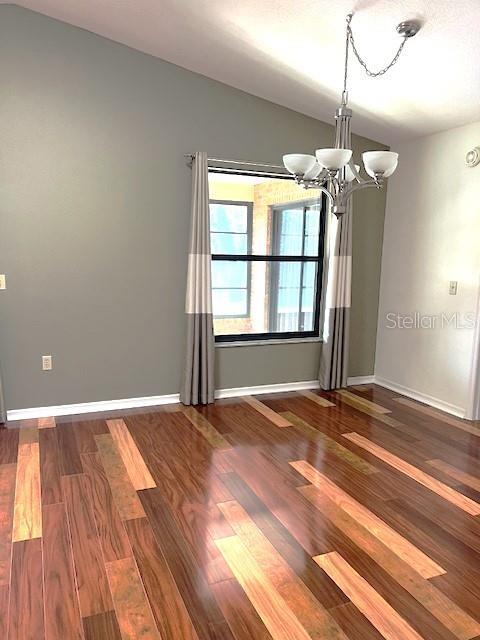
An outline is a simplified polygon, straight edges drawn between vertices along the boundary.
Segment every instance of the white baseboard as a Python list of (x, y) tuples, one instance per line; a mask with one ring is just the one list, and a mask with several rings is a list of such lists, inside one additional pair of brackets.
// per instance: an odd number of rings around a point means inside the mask
[[(84, 414), (163, 405), (177, 403), (179, 402), (179, 394), (163, 395), (104, 401), (22, 409), (7, 411), (7, 420), (21, 420), (45, 417)], [(411, 398), (461, 418), (465, 418), (465, 409), (380, 377), (370, 376), (348, 377), (348, 386), (374, 383)], [(318, 380), (296, 382), (223, 389), (215, 391), (215, 397), (219, 399), (261, 394), (287, 392), (319, 388)]]
[(219, 399), (224, 398), (237, 397), (247, 395), (252, 395), (274, 393), (295, 391), (319, 388), (319, 380), (313, 380), (311, 381), (305, 381), (264, 385), (248, 387), (243, 387), (226, 389), (222, 389), (215, 392), (215, 397)]
[(375, 376), (375, 382), (376, 384), (423, 403), (443, 411), (450, 414), (461, 418), (465, 418), (466, 413), (464, 408), (447, 402), (435, 397), (428, 395), (405, 386), (377, 376)]
[[(84, 403), (10, 410), (6, 413), (8, 421), (31, 419), (46, 417), (72, 415), (112, 411), (179, 403), (179, 394), (164, 395)], [(318, 388), (319, 384), (318, 380), (306, 381), (224, 389), (216, 390), (215, 395), (217, 399), (249, 395), (294, 391)]]
[(63, 405), (31, 408), (7, 411), (7, 420), (20, 420), (56, 416), (72, 415), (99, 412), (104, 412), (135, 408), (169, 404), (179, 402), (179, 394), (168, 394), (170, 395), (153, 396), (134, 398)]
[(364, 376), (348, 377), (347, 382), (347, 386), (361, 385), (366, 384), (371, 384), (375, 382), (375, 378), (372, 374), (368, 376)]

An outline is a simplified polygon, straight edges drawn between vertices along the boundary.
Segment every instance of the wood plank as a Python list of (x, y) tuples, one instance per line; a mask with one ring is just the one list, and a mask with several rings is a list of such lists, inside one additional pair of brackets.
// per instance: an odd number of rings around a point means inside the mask
[(318, 405), (322, 407), (332, 407), (336, 406), (334, 403), (323, 397), (309, 390), (303, 390), (299, 391), (300, 395), (301, 395), (316, 403)]
[(330, 613), (344, 630), (352, 640), (384, 640), (384, 638), (361, 613), (351, 601), (341, 605), (331, 608)]
[(81, 474), (83, 471), (77, 439), (75, 433), (75, 426), (70, 423), (61, 423), (56, 430), (60, 456), (60, 460), (62, 475)]
[(335, 484), (305, 461), (299, 461), (289, 463), (310, 482), (321, 489), (330, 499), (386, 545), (413, 568), (419, 572), (424, 578), (428, 578), (445, 573), (444, 569), (407, 540), (401, 536), (378, 517)]
[(387, 414), (391, 413), (391, 410), (378, 404), (350, 392), (344, 389), (340, 389), (336, 391), (335, 390), (335, 394), (340, 395), (342, 400), (348, 399), (352, 403), (363, 407), (368, 409), (373, 412), (383, 414)]
[(0, 465), (7, 464), (16, 463), (18, 454), (19, 429), (5, 428), (0, 427)]
[(36, 538), (14, 543), (13, 548), (11, 584), (9, 614), (9, 623), (8, 640), (41, 640), (45, 639), (44, 618), (44, 603), (42, 573), (42, 550), (40, 538)]
[(364, 550), (371, 558), (389, 574), (428, 611), (435, 617), (460, 640), (469, 640), (480, 633), (480, 624), (468, 615), (438, 589), (401, 559), (396, 556), (393, 552), (334, 503), (316, 486), (298, 488), (326, 517), (360, 548)]
[(41, 418), (38, 418), (38, 428), (40, 429), (55, 428), (56, 426), (56, 422), (55, 417), (45, 417)]
[(264, 624), (236, 579), (229, 579), (211, 586), (216, 599), (221, 609), (236, 640), (272, 640), (272, 636), (268, 631)]
[(455, 427), (473, 435), (480, 436), (480, 428), (471, 422), (469, 421), (460, 419), (441, 411), (427, 405), (421, 404), (404, 397), (394, 398), (394, 401), (409, 408)]
[(225, 439), (205, 417), (192, 406), (184, 406), (181, 411), (197, 430), (209, 443), (213, 448), (221, 450), (231, 449), (232, 445)]
[(48, 640), (82, 640), (83, 634), (74, 574), (73, 560), (64, 503), (58, 503), (43, 507), (43, 558), (45, 613), (46, 636)]
[(61, 470), (60, 455), (57, 438), (57, 429), (42, 429), (39, 433), (40, 461), (41, 494), (42, 506), (58, 503), (63, 501), (63, 497), (61, 483)]
[(0, 588), (0, 638), (7, 638), (8, 630), (8, 621), (9, 599), (9, 594), (10, 592), (9, 585), (2, 585)]
[(37, 426), (20, 427), (19, 435), (19, 449), (22, 444), (39, 443), (39, 432)]
[(337, 552), (333, 552), (313, 558), (345, 593), (352, 602), (382, 635), (387, 640), (423, 640), (419, 634), (368, 584)]
[(146, 518), (125, 521), (126, 526), (140, 574), (154, 615), (157, 626), (164, 640), (198, 640), (198, 637), (177, 586), (174, 580), (164, 556), (157, 543), (151, 526)]
[(120, 630), (123, 640), (162, 640), (155, 623), (135, 562), (134, 558), (126, 558), (106, 563), (106, 569), (115, 609)]
[(310, 636), (291, 611), (265, 574), (254, 560), (237, 535), (215, 541), (238, 581), (274, 640), (284, 640), (288, 638), (299, 640), (311, 640)]
[(256, 398), (252, 396), (243, 396), (242, 399), (243, 400), (264, 416), (271, 422), (278, 427), (288, 427), (292, 426), (287, 420), (274, 411), (269, 407)]
[(375, 467), (356, 454), (351, 451), (326, 434), (320, 431), (304, 420), (293, 413), (287, 411), (280, 414), (293, 424), (297, 428), (309, 439), (314, 442), (320, 443), (325, 450), (335, 455), (349, 464), (360, 472), (368, 475), (372, 473), (376, 473), (379, 471)]
[(133, 485), (136, 490), (141, 490), (155, 487), (156, 485), (148, 468), (124, 421), (120, 419), (114, 420), (107, 420), (107, 424), (114, 441), (118, 449)]
[(111, 434), (96, 435), (95, 438), (100, 455), (110, 486), (116, 505), (123, 520), (145, 517), (145, 512), (138, 496), (132, 483), (129, 475), (112, 437)]
[(428, 460), (428, 464), (457, 480), (463, 484), (470, 487), (479, 492), (480, 492), (480, 478), (463, 471), (444, 461), (439, 459)]
[(116, 616), (115, 611), (110, 611), (83, 618), (83, 625), (85, 640), (121, 640), (121, 635)]
[(80, 460), (83, 453), (97, 453), (97, 445), (94, 437), (96, 434), (94, 428), (97, 423), (95, 420), (83, 420), (71, 422), (73, 429), (77, 446), (77, 450), (80, 455)]
[(361, 402), (362, 398), (353, 394), (347, 395), (338, 394), (342, 403), (347, 405), (358, 411), (371, 417), (378, 421), (383, 423), (391, 427), (398, 428), (402, 428), (402, 423), (398, 420), (387, 413), (382, 413), (370, 407), (366, 404)]
[(38, 442), (30, 441), (31, 434), (26, 431), (20, 433), (18, 452), (18, 459), (16, 471), (16, 483), (12, 540), (16, 542), (41, 537), (42, 533), (41, 499), (40, 492), (40, 467), (39, 446)]
[(9, 584), (10, 580), (10, 576), (12, 545), (12, 537), (13, 515), (16, 475), (16, 464), (10, 463), (11, 464), (0, 465), (0, 586)]
[(70, 531), (81, 615), (86, 617), (114, 609), (111, 598), (100, 545), (95, 524), (90, 495), (87, 489), (84, 475), (70, 475), (62, 477), (62, 484)]
[(103, 554), (104, 560), (107, 562), (132, 556), (132, 552), (127, 535), (112, 494), (105, 471), (98, 453), (86, 453), (81, 455), (86, 479), (96, 526)]
[(480, 515), (480, 504), (467, 497), (417, 468), (357, 433), (350, 433), (343, 436), (377, 457), (394, 468), (461, 509), (473, 516)]
[[(213, 595), (202, 570), (173, 518), (171, 513), (162, 496), (159, 488), (141, 492), (141, 498), (153, 530), (155, 534), (155, 539), (165, 558), (200, 640), (212, 640), (212, 629), (225, 623), (225, 619)], [(234, 637), (228, 631), (220, 636), (221, 640), (230, 640)]]
[(253, 560), (265, 575), (307, 632), (311, 638), (336, 638), (346, 640), (346, 637), (335, 622), (313, 595), (298, 578), (287, 563), (249, 517), (243, 508), (235, 500), (218, 505), (238, 537), (247, 549)]

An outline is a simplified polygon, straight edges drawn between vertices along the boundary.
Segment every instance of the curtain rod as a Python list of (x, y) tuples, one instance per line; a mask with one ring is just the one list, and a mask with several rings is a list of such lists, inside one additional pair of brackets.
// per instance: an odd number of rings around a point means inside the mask
[[(285, 166), (271, 164), (259, 163), (250, 162), (225, 159), (220, 158), (208, 157), (208, 161), (213, 162), (217, 162), (227, 164), (231, 164), (248, 166), (261, 167), (280, 169), (285, 170)], [(194, 154), (184, 154), (184, 156), (187, 160), (187, 164), (191, 165), (192, 159), (193, 161)]]

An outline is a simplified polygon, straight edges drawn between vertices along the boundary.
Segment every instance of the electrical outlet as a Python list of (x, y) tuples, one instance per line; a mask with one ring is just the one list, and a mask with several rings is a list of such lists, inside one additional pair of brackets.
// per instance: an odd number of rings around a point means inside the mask
[(0, 274), (0, 290), (5, 290), (6, 288), (6, 275), (4, 274)]
[(52, 370), (53, 367), (52, 362), (52, 356), (50, 355), (46, 355), (42, 356), (42, 368), (44, 371), (48, 371)]
[(457, 281), (450, 281), (449, 288), (449, 295), (453, 295), (453, 296), (457, 295), (458, 283)]

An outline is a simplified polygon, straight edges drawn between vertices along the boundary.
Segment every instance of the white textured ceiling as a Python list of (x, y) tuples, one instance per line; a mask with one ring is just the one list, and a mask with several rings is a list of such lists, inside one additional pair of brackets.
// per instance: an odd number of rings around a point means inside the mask
[(354, 58), (350, 66), (350, 104), (355, 112), (353, 131), (386, 143), (390, 143), (431, 133), (480, 119), (480, 0), (21, 0), (17, 4), (83, 28), (290, 108), (327, 121), (331, 120), (342, 85), (345, 15), (353, 10), (355, 15), (352, 25), (360, 52), (374, 69), (382, 67), (391, 59), (400, 41), (394, 29), (398, 22), (411, 18), (419, 19), (425, 24), (419, 34), (407, 43), (401, 58), (388, 74), (376, 79), (368, 78)]

